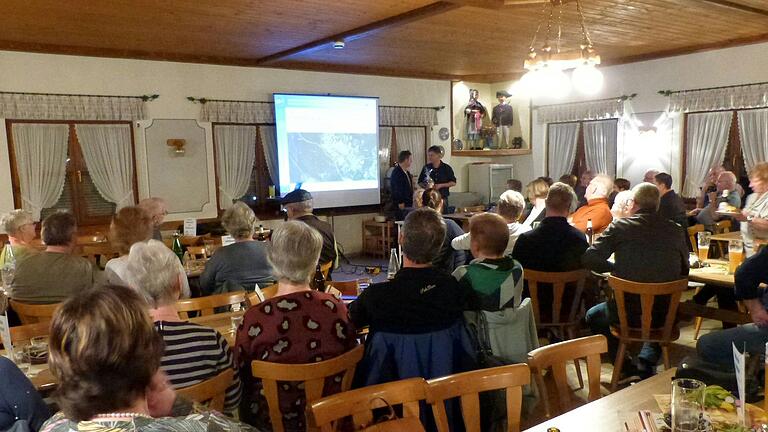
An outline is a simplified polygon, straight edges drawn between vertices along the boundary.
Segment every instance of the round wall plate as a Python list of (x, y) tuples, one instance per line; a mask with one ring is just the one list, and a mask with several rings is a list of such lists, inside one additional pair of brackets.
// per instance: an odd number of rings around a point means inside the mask
[(448, 139), (450, 137), (449, 130), (447, 127), (442, 127), (439, 131), (439, 138), (444, 141)]

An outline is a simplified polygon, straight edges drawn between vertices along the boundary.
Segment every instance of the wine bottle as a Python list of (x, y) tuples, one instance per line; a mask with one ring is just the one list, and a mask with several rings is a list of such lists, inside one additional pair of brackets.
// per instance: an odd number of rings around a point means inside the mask
[(184, 258), (183, 260), (184, 252), (184, 251), (180, 241), (180, 236), (178, 232), (173, 234), (173, 237), (172, 250), (177, 256), (182, 264), (184, 263)]
[(587, 224), (586, 233), (588, 241), (588, 242), (591, 246), (593, 244), (594, 234), (592, 219), (588, 219)]

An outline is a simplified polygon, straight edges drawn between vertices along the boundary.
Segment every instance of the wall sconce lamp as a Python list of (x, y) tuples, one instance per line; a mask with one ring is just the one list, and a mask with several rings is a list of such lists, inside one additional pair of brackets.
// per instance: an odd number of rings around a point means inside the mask
[(166, 145), (172, 148), (176, 156), (182, 156), (186, 153), (184, 148), (186, 143), (186, 139), (168, 139)]

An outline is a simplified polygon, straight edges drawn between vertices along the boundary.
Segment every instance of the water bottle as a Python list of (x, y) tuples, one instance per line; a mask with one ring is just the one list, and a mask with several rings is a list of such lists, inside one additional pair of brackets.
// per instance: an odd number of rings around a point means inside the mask
[(7, 241), (2, 251), (2, 262), (0, 262), (0, 274), (3, 286), (6, 291), (9, 291), (11, 285), (15, 277), (16, 262), (12, 247)]
[(391, 248), (389, 263), (387, 275), (388, 279), (393, 279), (400, 268), (400, 263), (398, 257), (397, 248)]

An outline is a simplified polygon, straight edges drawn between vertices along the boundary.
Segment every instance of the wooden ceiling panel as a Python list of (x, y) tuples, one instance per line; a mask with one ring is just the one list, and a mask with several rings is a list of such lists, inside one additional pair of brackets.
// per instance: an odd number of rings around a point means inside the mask
[[(541, 20), (542, 4), (513, 5), (514, 0), (333, 0), (283, 0), (279, 1), (231, 0), (206, 1), (194, 0), (67, 0), (6, 0), (0, 19), (0, 49), (246, 65), (265, 65), (277, 67), (391, 75), (460, 79), (468, 77), (482, 79), (520, 73), (531, 38)], [(587, 25), (593, 40), (606, 65), (768, 40), (768, 0), (581, 0)], [(575, 47), (582, 40), (573, 0), (562, 8), (562, 45)], [(348, 36), (345, 50), (333, 50), (327, 41), (343, 33)]]

